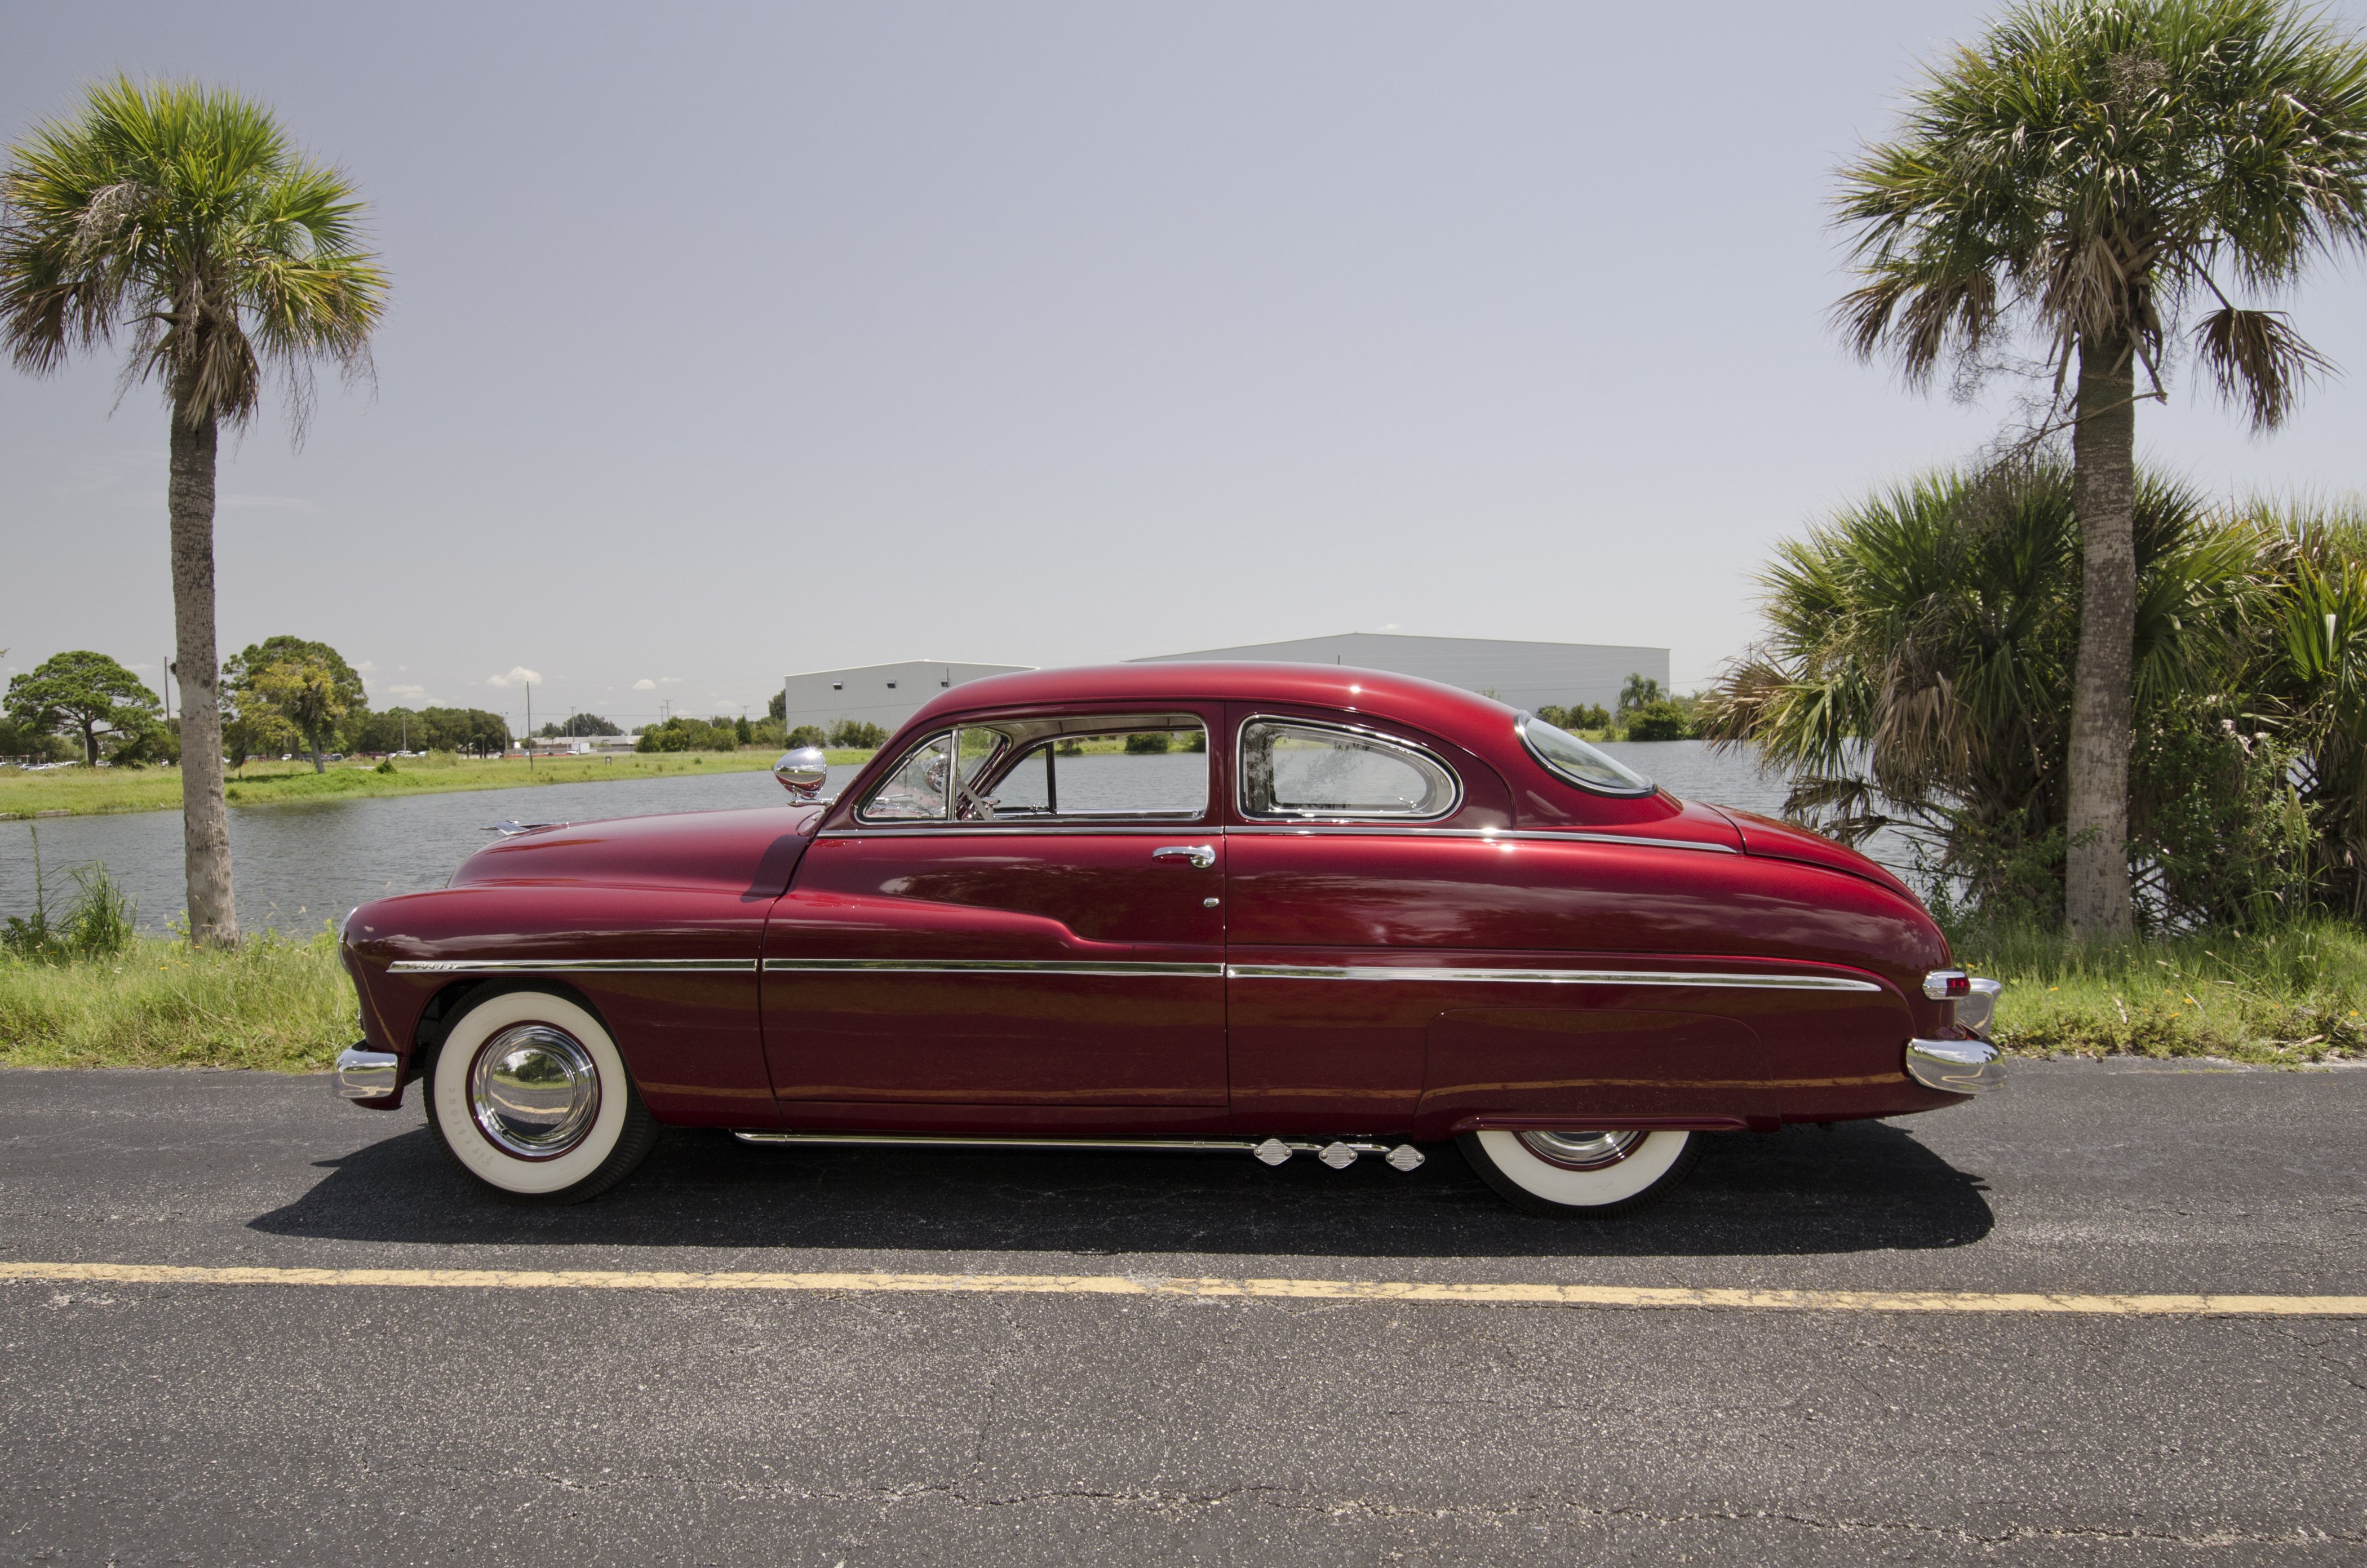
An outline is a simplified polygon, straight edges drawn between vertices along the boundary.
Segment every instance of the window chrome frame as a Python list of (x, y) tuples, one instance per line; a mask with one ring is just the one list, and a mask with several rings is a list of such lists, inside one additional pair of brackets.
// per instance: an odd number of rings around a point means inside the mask
[[(872, 792), (854, 811), (847, 826), (820, 833), (818, 837), (844, 837), (885, 834), (960, 835), (1010, 833), (1169, 833), (1200, 824), (1221, 832), (1221, 814), (1217, 804), (1214, 729), (1202, 715), (1176, 711), (1116, 717), (1192, 718), (1191, 729), (1083, 729), (1068, 735), (1055, 731), (1019, 744), (998, 730), (993, 722), (972, 717), (956, 718), (908, 745)], [(1050, 746), (1064, 739), (1152, 733), (1185, 735), (1195, 731), (1207, 737), (1208, 778), (1203, 804), (1195, 810), (1173, 811), (1070, 812), (1052, 816), (975, 819), (959, 816), (959, 797), (962, 790), (960, 736), (971, 729), (997, 733), (1000, 744), (984, 760), (975, 777), (983, 778), (1012, 753), (1014, 768), (1038, 746)], [(949, 760), (946, 814), (934, 817), (877, 818), (866, 814), (873, 800), (923, 746), (940, 739), (947, 742)], [(1059, 722), (1101, 719), (1100, 712), (1082, 715), (1046, 715)]]
[[(1251, 712), (1237, 725), (1232, 759), (1235, 777), (1235, 808), (1245, 822), (1252, 824), (1377, 824), (1433, 823), (1451, 818), (1462, 809), (1467, 791), (1458, 770), (1427, 746), (1368, 726), (1276, 713)], [(1425, 760), (1442, 770), (1452, 786), (1452, 796), (1444, 809), (1429, 812), (1360, 812), (1328, 810), (1257, 812), (1251, 809), (1248, 797), (1250, 772), (1246, 765), (1246, 731), (1251, 725), (1263, 722), (1342, 733)]]
[[(1564, 772), (1546, 758), (1528, 734), (1528, 724), (1536, 716), (1523, 710), (1517, 713), (1514, 725), (1515, 733), (1524, 752), (1553, 778), (1592, 794), (1611, 799), (1644, 799), (1660, 791), (1657, 781), (1645, 778), (1641, 789), (1617, 789), (1584, 781)], [(1581, 740), (1581, 744), (1593, 745)]]
[[(899, 755), (887, 772), (854, 811), (854, 820), (866, 828), (892, 828), (901, 824), (942, 824), (952, 821), (959, 759), (958, 748), (961, 725), (957, 722), (921, 736)], [(944, 811), (934, 817), (875, 818), (868, 815), (869, 809), (887, 784), (897, 778), (919, 750), (939, 740), (946, 741), (948, 753)]]

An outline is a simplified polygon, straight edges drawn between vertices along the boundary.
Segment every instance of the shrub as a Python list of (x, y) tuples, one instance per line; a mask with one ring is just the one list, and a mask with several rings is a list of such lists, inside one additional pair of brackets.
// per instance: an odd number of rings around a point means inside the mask
[(1692, 738), (1695, 732), (1691, 717), (1678, 703), (1663, 699), (1644, 701), (1630, 712), (1624, 737), (1630, 741), (1670, 741)]
[(844, 749), (876, 749), (883, 745), (889, 737), (888, 732), (878, 724), (842, 718), (831, 728), (827, 743), (831, 747)]
[(1171, 748), (1170, 736), (1165, 733), (1149, 732), (1129, 733), (1125, 737), (1124, 749), (1127, 755), (1166, 754)]
[(784, 749), (795, 749), (810, 746), (823, 746), (827, 741), (826, 733), (821, 727), (810, 724), (803, 724), (788, 732), (783, 741)]
[(0, 949), (33, 961), (55, 963), (115, 956), (128, 949), (133, 940), (136, 907), (102, 861), (74, 868), (70, 873), (78, 890), (62, 919), (51, 920), (49, 892), (35, 834), (32, 840), (34, 907), (30, 917), (10, 916), (0, 929)]

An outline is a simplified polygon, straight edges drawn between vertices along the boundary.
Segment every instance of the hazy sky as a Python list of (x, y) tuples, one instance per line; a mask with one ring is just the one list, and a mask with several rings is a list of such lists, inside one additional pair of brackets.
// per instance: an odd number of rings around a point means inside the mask
[[(367, 673), (374, 701), (520, 707), (513, 670), (537, 671), (536, 719), (588, 707), (621, 719), (760, 705), (785, 671), (919, 656), (1051, 665), (1355, 630), (1669, 645), (1681, 687), (1704, 680), (1754, 635), (1752, 576), (1773, 541), (1871, 484), (1976, 449), (2010, 411), (2005, 392), (1966, 408), (1847, 359), (1822, 314), (1844, 286), (1827, 215), (1836, 163), (1887, 130), (1918, 61), (1977, 30), (1984, 8), (1936, 0), (1806, 6), (1256, 5), (270, 6), (178, 3), (18, 6), (0, 62), (0, 136), (62, 111), (101, 73), (190, 74), (256, 94), (364, 189), (396, 291), (369, 392), (327, 385), (300, 453), (276, 411), (224, 456), (219, 530), (223, 653), (281, 631), (331, 641)], [(103, 358), (44, 382), (0, 368), (0, 667), (86, 645), (153, 673), (172, 640), (164, 501), (165, 417), (153, 388), (113, 401), (117, 364)], [(2266, 442), (2178, 378), (2169, 409), (2141, 414), (2142, 450), (2215, 490), (2367, 490), (2367, 290), (2358, 267), (2322, 275), (2294, 302), (2300, 325), (2349, 372)]]

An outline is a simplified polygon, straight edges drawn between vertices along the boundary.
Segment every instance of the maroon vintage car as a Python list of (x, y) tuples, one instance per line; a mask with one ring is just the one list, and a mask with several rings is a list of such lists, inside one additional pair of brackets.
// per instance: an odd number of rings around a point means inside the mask
[(629, 1173), (663, 1123), (727, 1129), (748, 1140), (1237, 1150), (1274, 1164), (1304, 1152), (1337, 1167), (1370, 1153), (1404, 1170), (1445, 1139), (1509, 1201), (1544, 1213), (1607, 1213), (1666, 1189), (1690, 1166), (1704, 1135), (1948, 1107), (1999, 1081), (1996, 1050), (1982, 1038), (1998, 987), (1951, 968), (1945, 941), (1909, 889), (1865, 858), (1785, 823), (1677, 800), (1583, 741), (1484, 697), (1399, 676), (1319, 665), (1160, 663), (985, 678), (937, 696), (831, 801), (820, 752), (790, 753), (776, 768), (793, 802), (766, 808), (539, 826), (473, 855), (445, 889), (364, 904), (343, 929), (367, 1040), (339, 1059), (339, 1090), (365, 1106), (391, 1108), (416, 1078), (440, 1142), (470, 1175), (508, 1194), (565, 1201), (593, 1197)]

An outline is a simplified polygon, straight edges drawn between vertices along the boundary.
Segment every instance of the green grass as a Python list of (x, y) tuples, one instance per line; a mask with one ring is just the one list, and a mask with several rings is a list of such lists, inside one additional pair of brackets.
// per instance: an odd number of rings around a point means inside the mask
[[(762, 770), (770, 767), (776, 753), (747, 750), (729, 753), (626, 754), (610, 757), (536, 758), (530, 769), (526, 760), (396, 759), (393, 773), (380, 773), (370, 763), (334, 763), (317, 775), (309, 763), (252, 763), (230, 777), (225, 792), (232, 803), (244, 806), (329, 799), (361, 798), (649, 778), (674, 774)], [(33, 772), (0, 766), (0, 818), (39, 816), (45, 813), (86, 814), (177, 809), (181, 803), (181, 774), (176, 768), (94, 768), (76, 767)], [(869, 751), (835, 750), (827, 755), (833, 765), (868, 761)]]
[(1960, 966), (2006, 982), (1994, 1032), (1999, 1043), (2018, 1054), (2135, 1055), (2159, 1058), (2203, 1057), (2285, 1065), (2367, 1057), (2367, 931), (2350, 922), (2323, 918), (2258, 934), (2225, 931), (2110, 949), (2083, 949), (2061, 935), (2024, 928), (1967, 934), (1954, 945)]
[(294, 941), (266, 931), (229, 953), (197, 950), (173, 940), (141, 938), (118, 956), (54, 965), (0, 954), (0, 1066), (206, 1067), (310, 1073), (329, 1068), (337, 1051), (359, 1039), (355, 992), (337, 958), (334, 937), (325, 931), (309, 939)]

